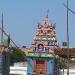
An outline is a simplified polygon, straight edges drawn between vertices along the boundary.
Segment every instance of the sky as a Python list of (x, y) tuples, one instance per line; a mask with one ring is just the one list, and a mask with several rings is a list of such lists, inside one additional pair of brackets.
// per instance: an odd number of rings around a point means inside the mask
[[(3, 11), (4, 21), (4, 29), (5, 31), (10, 33), (11, 37), (15, 43), (19, 46), (24, 46), (22, 45), (28, 46), (30, 45), (33, 39), (33, 35), (34, 37), (36, 33), (37, 23), (43, 21), (41, 20), (45, 20), (44, 19), (47, 14), (47, 10), (49, 10), (48, 16), (49, 14), (49, 19), (50, 19), (52, 23), (56, 23), (56, 27), (57, 39), (60, 45), (61, 44), (62, 44), (63, 41), (66, 41), (66, 9), (63, 4), (65, 3), (66, 5), (66, 0), (0, 0), (0, 28), (1, 26), (1, 16)], [(70, 42), (70, 46), (75, 46), (75, 14), (74, 14), (69, 11), (69, 34)], [(74, 12), (75, 10), (75, 0), (69, 0), (69, 8), (71, 8)]]

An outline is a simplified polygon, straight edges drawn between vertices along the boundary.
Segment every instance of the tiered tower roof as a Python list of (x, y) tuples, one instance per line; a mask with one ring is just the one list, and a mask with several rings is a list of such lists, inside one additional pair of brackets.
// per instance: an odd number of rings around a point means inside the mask
[(37, 47), (38, 44), (43, 44), (45, 48), (45, 46), (50, 46), (48, 47), (57, 45), (56, 35), (55, 26), (55, 25), (50, 22), (49, 23), (49, 19), (48, 16), (46, 16), (43, 22), (39, 24), (38, 25), (36, 33), (36, 35), (33, 39), (33, 44), (31, 45)]
[[(42, 54), (43, 52), (46, 52), (46, 54), (48, 53), (54, 53), (54, 49), (57, 48), (56, 29), (55, 29), (55, 24), (52, 23), (49, 21), (48, 14), (42, 22), (38, 24), (37, 29), (36, 29), (36, 34), (35, 37), (33, 38), (33, 42), (32, 45), (31, 45), (33, 49), (33, 51), (31, 51), (31, 54), (33, 52), (34, 53), (40, 52)], [(47, 56), (47, 55), (46, 55)]]

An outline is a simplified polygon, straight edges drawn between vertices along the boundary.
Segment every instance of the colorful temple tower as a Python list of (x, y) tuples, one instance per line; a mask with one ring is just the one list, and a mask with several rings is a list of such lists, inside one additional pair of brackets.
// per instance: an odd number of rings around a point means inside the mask
[(57, 59), (55, 58), (54, 49), (57, 48), (57, 42), (56, 35), (55, 24), (51, 24), (53, 23), (49, 22), (48, 15), (47, 15), (44, 20), (43, 22), (42, 20), (42, 22), (38, 24), (36, 32), (36, 36), (33, 38), (33, 42), (31, 46), (32, 48), (32, 50), (28, 50), (27, 55), (28, 62), (28, 66), (27, 75), (40, 75), (38, 74), (49, 75), (47, 74), (57, 75), (56, 70), (57, 72), (58, 67), (57, 69)]

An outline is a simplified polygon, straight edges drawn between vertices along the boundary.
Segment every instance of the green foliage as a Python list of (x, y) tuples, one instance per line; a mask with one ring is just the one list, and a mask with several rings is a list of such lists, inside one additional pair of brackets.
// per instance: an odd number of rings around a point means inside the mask
[(67, 67), (66, 62), (67, 61), (63, 58), (60, 58), (59, 63), (59, 68), (62, 69)]
[(24, 52), (22, 50), (18, 49), (17, 50), (14, 46), (12, 49), (12, 51), (10, 55), (10, 64), (12, 64), (16, 62), (25, 61), (25, 57), (26, 57)]

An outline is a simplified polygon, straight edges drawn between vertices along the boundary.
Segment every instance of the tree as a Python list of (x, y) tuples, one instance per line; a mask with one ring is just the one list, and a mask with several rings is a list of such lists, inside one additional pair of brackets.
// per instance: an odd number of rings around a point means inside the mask
[(10, 48), (12, 49), (12, 51), (10, 55), (10, 63), (11, 65), (16, 62), (25, 61), (26, 56), (24, 52), (20, 49), (16, 49), (15, 47)]
[(62, 58), (60, 58), (59, 61), (59, 67), (60, 69), (67, 68), (66, 59)]

